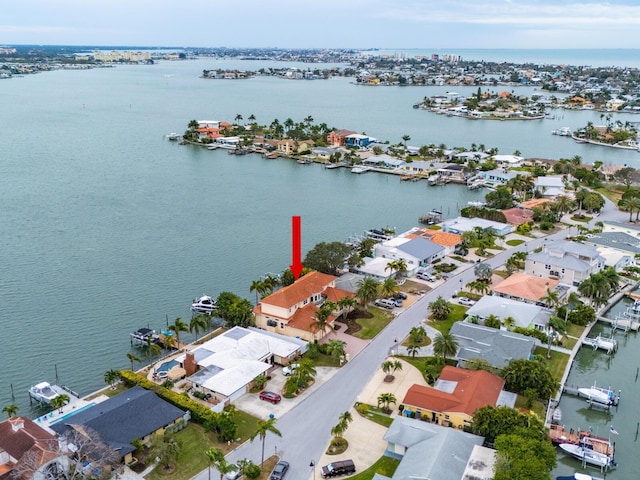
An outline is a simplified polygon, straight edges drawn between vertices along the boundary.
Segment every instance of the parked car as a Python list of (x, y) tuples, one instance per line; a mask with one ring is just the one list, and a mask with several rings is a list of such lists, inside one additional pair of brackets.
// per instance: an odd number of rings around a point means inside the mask
[(399, 298), (392, 297), (387, 299), (394, 303), (395, 307), (402, 307), (403, 305), (403, 300), (400, 298)]
[(458, 302), (459, 304), (467, 306), (473, 306), (476, 302), (466, 297), (459, 297)]
[(417, 278), (431, 282), (435, 282), (436, 280), (436, 278), (434, 276), (427, 272), (418, 272), (416, 275)]
[(238, 480), (241, 478), (241, 474), (239, 471), (235, 471), (235, 470), (225, 474), (225, 480)]
[(270, 479), (271, 480), (282, 480), (284, 477), (289, 468), (289, 463), (285, 461), (279, 461), (275, 466), (271, 474)]
[(283, 367), (282, 372), (284, 376), (288, 376), (292, 375), (299, 366), (299, 364), (295, 363), (294, 363), (287, 366)]
[(281, 396), (278, 394), (274, 392), (268, 391), (264, 391), (260, 392), (259, 397), (262, 400), (267, 401), (273, 404), (278, 404), (281, 400)]
[(351, 460), (345, 460), (341, 461), (337, 461), (329, 464), (321, 468), (321, 474), (323, 478), (329, 478), (341, 475), (347, 475), (352, 474), (356, 472), (356, 468), (354, 462)]
[(406, 293), (402, 292), (399, 292), (394, 295), (395, 300), (396, 299), (400, 298), (398, 299), (404, 300), (408, 298)]
[(395, 308), (396, 304), (393, 300), (385, 299), (377, 299), (374, 301), (374, 305), (380, 307), (388, 309), (391, 309)]

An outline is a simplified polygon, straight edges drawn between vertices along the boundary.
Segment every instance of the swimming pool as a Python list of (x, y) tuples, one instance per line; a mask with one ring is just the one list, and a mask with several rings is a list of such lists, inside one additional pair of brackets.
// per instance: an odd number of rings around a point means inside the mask
[(156, 373), (163, 372), (167, 372), (172, 368), (175, 366), (179, 365), (179, 362), (175, 360), (171, 360), (163, 363), (156, 369)]
[(50, 421), (49, 425), (52, 425), (59, 422), (64, 420), (82, 411), (92, 407), (96, 404), (92, 402), (85, 405), (79, 408), (77, 408), (66, 414), (62, 416), (54, 418)]

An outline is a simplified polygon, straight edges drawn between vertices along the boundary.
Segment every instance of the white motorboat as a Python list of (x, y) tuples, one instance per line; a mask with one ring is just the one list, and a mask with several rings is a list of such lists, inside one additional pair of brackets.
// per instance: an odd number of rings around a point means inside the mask
[(194, 300), (191, 306), (191, 310), (195, 312), (201, 313), (210, 314), (215, 310), (216, 306), (215, 302), (211, 296), (204, 295), (199, 298)]
[(615, 393), (612, 389), (608, 388), (597, 387), (595, 383), (590, 387), (583, 387), (578, 389), (579, 395), (587, 398), (589, 401), (597, 403), (608, 406), (614, 406), (618, 405), (619, 399), (619, 395)]
[(605, 454), (597, 452), (589, 448), (579, 445), (564, 443), (559, 445), (564, 452), (585, 463), (597, 466), (603, 468), (607, 468), (615, 466), (613, 459)]
[(575, 475), (567, 476), (562, 476), (556, 477), (556, 480), (602, 480), (602, 479), (594, 477), (590, 475), (582, 473), (577, 472), (573, 474)]
[(166, 137), (167, 139), (172, 141), (176, 141), (182, 138), (182, 135), (178, 133), (172, 133), (174, 132), (167, 134)]
[(159, 334), (154, 330), (147, 328), (141, 328), (136, 331), (130, 334), (132, 344), (148, 345), (150, 343), (158, 343), (159, 339)]
[(39, 402), (49, 404), (56, 397), (60, 395), (66, 395), (70, 399), (69, 403), (78, 399), (78, 395), (67, 388), (46, 382), (41, 382), (29, 388), (29, 393), (30, 397)]
[(554, 130), (552, 132), (553, 135), (566, 136), (571, 136), (572, 132), (570, 128), (568, 127), (562, 127), (562, 128)]
[(359, 174), (364, 173), (370, 170), (370, 167), (358, 165), (352, 168), (351, 171), (353, 173)]

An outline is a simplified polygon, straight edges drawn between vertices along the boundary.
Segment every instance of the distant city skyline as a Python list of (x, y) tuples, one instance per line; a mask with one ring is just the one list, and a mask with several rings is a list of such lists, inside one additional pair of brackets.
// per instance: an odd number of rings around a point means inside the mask
[(141, 0), (114, 0), (99, 2), (80, 0), (3, 0), (0, 4), (0, 44), (181, 46), (189, 47), (368, 48), (392, 49), (413, 48), (516, 48), (521, 49), (640, 48), (640, 3), (636, 0), (585, 1), (547, 0), (400, 0), (392, 1), (370, 0), (238, 0), (231, 2), (208, 0), (184, 0), (180, 2)]

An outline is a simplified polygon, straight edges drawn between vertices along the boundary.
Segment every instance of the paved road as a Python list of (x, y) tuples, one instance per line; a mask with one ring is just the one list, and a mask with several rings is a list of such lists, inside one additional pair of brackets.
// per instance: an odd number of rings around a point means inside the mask
[[(282, 439), (268, 433), (265, 443), (265, 458), (277, 450), (283, 459), (291, 463), (288, 477), (295, 480), (312, 478), (311, 461), (316, 464), (328, 445), (331, 428), (337, 423), (339, 415), (351, 407), (360, 393), (394, 346), (395, 338), (399, 341), (408, 335), (412, 327), (420, 324), (426, 318), (428, 304), (440, 296), (449, 298), (464, 285), (476, 279), (472, 267), (436, 287), (400, 314), (354, 358), (312, 395), (306, 398), (279, 419), (276, 425), (282, 434)], [(504, 264), (507, 258), (517, 251), (531, 251), (541, 246), (548, 240), (558, 240), (577, 233), (576, 227), (525, 243), (499, 253), (486, 261), (494, 269)], [(229, 454), (226, 459), (231, 462), (246, 458), (260, 463), (262, 443), (257, 439), (252, 443), (245, 443)], [(608, 200), (600, 216), (591, 221), (591, 225), (598, 221), (611, 220), (624, 222), (627, 218), (623, 212), (619, 212), (613, 203)], [(193, 479), (208, 480), (208, 474), (206, 469)], [(316, 478), (320, 478), (318, 465), (316, 467)]]

